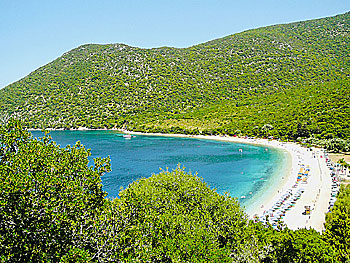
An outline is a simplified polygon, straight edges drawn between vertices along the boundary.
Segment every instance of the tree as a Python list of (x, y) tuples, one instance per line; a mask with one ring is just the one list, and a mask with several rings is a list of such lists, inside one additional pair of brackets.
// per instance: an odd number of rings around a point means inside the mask
[(101, 176), (110, 170), (109, 159), (95, 158), (94, 167), (88, 166), (90, 153), (79, 142), (72, 146), (61, 148), (47, 135), (37, 139), (23, 129), (18, 121), (10, 120), (8, 124), (0, 126), (0, 218), (0, 262), (7, 262), (257, 262), (328, 262), (349, 260), (349, 188), (343, 188), (331, 213), (327, 215), (326, 233), (322, 235), (313, 230), (302, 229), (297, 231), (281, 228), (277, 231), (270, 227), (249, 220), (236, 199), (227, 194), (221, 195), (211, 188), (199, 177), (186, 172), (180, 166), (173, 171), (164, 170), (147, 178), (140, 179), (119, 193), (120, 198), (109, 200), (105, 198), (106, 193), (102, 191)]
[(337, 259), (341, 262), (346, 262), (350, 261), (350, 209), (349, 205), (350, 201), (350, 185), (342, 186), (340, 191), (337, 197), (337, 200), (334, 205), (331, 212), (327, 214), (326, 218), (326, 222), (325, 226), (326, 230), (323, 236), (324, 240), (329, 243), (328, 244), (334, 248), (337, 253)]
[(88, 157), (90, 153), (78, 142), (73, 146), (61, 148), (46, 135), (39, 139), (32, 138), (31, 134), (21, 128), (21, 122), (10, 120), (8, 124), (0, 127), (0, 195), (0, 260), (8, 262), (38, 262), (57, 261), (62, 257), (72, 257), (78, 253), (86, 259), (89, 255), (89, 246), (83, 243), (82, 230), (88, 228), (92, 225), (94, 217), (105, 203), (106, 192), (102, 191), (101, 176), (110, 169), (109, 159), (98, 158), (94, 160), (94, 167), (88, 166)]
[(338, 160), (337, 163), (339, 164), (344, 168), (350, 168), (350, 164), (347, 163), (344, 158), (342, 158)]
[(270, 124), (266, 124), (264, 125), (263, 125), (261, 129), (261, 133), (263, 137), (266, 137), (270, 135), (270, 131), (273, 130), (274, 127)]

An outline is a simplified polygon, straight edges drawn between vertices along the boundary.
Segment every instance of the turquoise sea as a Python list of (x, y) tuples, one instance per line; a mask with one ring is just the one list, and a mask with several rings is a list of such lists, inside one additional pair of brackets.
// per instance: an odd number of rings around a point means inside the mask
[[(216, 188), (219, 193), (228, 192), (231, 196), (238, 197), (242, 205), (248, 207), (261, 195), (280, 180), (282, 171), (286, 167), (287, 154), (281, 150), (252, 145), (201, 139), (172, 137), (138, 135), (131, 139), (125, 139), (122, 134), (115, 131), (53, 131), (49, 133), (55, 141), (63, 147), (68, 144), (73, 145), (78, 140), (88, 148), (90, 148), (92, 154), (91, 158), (111, 156), (112, 171), (102, 177), (103, 188), (108, 194), (109, 198), (117, 197), (121, 187), (125, 188), (132, 182), (142, 177), (148, 177), (159, 172), (160, 168), (172, 170), (176, 168), (178, 164), (185, 167), (185, 170), (194, 173), (198, 173), (211, 188)], [(42, 132), (31, 132), (36, 136), (41, 136)]]

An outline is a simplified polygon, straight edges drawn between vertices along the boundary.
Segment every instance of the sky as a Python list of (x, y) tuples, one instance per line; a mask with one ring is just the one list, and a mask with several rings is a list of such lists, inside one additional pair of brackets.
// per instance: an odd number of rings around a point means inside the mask
[(197, 1), (189, 0), (54, 0), (0, 0), (0, 89), (22, 78), (38, 68), (52, 61), (66, 52), (83, 44), (92, 43), (100, 44), (115, 43), (122, 43), (133, 46), (148, 48), (165, 46), (178, 47), (187, 47), (221, 37), (251, 29), (269, 25), (287, 23), (336, 15), (350, 11), (350, 0), (203, 0)]

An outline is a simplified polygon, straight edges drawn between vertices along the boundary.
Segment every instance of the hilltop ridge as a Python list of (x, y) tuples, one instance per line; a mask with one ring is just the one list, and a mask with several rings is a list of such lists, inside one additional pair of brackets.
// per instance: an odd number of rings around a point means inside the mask
[(322, 138), (349, 138), (350, 132), (346, 123), (349, 123), (349, 54), (350, 12), (337, 16), (249, 30), (186, 48), (165, 47), (148, 49), (133, 47), (123, 44), (85, 44), (65, 53), (59, 58), (36, 70), (24, 78), (0, 90), (0, 115), (4, 118), (13, 116), (24, 120), (27, 127), (34, 128), (48, 127), (65, 129), (82, 127), (99, 128), (127, 127), (132, 130), (188, 133), (241, 134), (262, 136), (271, 135), (291, 138), (308, 137), (314, 134)]

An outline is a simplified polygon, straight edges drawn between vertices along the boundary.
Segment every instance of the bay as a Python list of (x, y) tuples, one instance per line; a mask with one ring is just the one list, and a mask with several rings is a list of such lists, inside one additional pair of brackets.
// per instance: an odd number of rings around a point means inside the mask
[[(79, 141), (91, 150), (92, 155), (90, 159), (91, 166), (93, 158), (111, 156), (112, 171), (102, 177), (103, 188), (108, 194), (108, 199), (117, 197), (121, 187), (125, 188), (134, 181), (143, 177), (148, 177), (162, 169), (174, 169), (180, 164), (186, 171), (199, 174), (211, 188), (215, 188), (221, 194), (228, 193), (234, 197), (238, 197), (242, 205), (248, 207), (256, 201), (255, 199), (278, 182), (282, 171), (285, 167), (287, 158), (286, 153), (274, 148), (269, 148), (253, 145), (202, 139), (158, 136), (138, 135), (130, 139), (123, 138), (123, 134), (110, 130), (95, 130), (91, 131), (51, 131), (50, 134), (54, 140), (63, 147), (74, 144)], [(42, 132), (34, 131), (33, 136), (41, 136)]]

